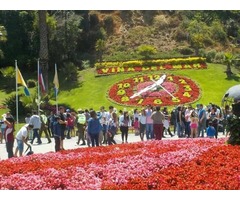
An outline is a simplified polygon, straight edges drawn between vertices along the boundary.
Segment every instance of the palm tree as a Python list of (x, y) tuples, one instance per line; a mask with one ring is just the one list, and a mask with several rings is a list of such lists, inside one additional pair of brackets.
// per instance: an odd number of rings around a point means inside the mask
[(46, 19), (47, 11), (45, 10), (40, 10), (38, 11), (39, 21), (39, 25), (40, 43), (40, 50), (39, 52), (40, 64), (42, 71), (45, 84), (47, 94), (48, 92), (48, 68), (49, 70), (48, 61), (48, 32)]

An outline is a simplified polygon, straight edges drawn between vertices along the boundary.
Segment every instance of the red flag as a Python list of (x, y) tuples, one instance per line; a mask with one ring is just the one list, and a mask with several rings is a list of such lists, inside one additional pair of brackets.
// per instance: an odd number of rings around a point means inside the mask
[(38, 76), (39, 85), (41, 89), (42, 94), (45, 94), (46, 93), (46, 89), (45, 86), (42, 72), (39, 66), (39, 78)]

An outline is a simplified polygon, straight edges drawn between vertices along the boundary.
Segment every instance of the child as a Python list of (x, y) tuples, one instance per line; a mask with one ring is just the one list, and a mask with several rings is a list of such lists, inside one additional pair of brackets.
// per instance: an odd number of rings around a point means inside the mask
[(139, 121), (138, 117), (135, 117), (134, 124), (133, 124), (135, 132), (135, 136), (138, 136), (139, 134), (140, 124), (139, 126)]
[(213, 126), (212, 121), (209, 121), (209, 125), (207, 129), (207, 137), (210, 138), (214, 138), (216, 131), (214, 127)]
[(193, 138), (197, 137), (198, 126), (198, 122), (199, 120), (196, 113), (194, 112), (196, 111), (192, 111), (191, 115), (190, 116), (190, 120), (191, 120), (190, 124), (191, 134), (191, 138)]

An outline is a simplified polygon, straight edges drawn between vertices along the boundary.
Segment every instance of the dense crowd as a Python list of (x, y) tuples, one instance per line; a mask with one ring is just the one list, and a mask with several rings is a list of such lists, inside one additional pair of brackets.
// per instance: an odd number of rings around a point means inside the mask
[[(3, 115), (0, 134), (0, 144), (5, 140), (8, 158), (15, 157), (23, 155), (24, 143), (31, 149), (31, 145), (35, 142), (41, 146), (43, 133), (50, 144), (52, 142), (52, 138), (54, 138), (56, 152), (64, 149), (64, 140), (77, 136), (76, 144), (82, 146), (87, 145), (91, 147), (117, 144), (113, 137), (120, 132), (122, 143), (128, 143), (128, 136), (129, 130), (133, 130), (141, 141), (153, 139), (160, 140), (168, 133), (172, 138), (175, 134), (179, 138), (192, 138), (203, 137), (218, 138), (218, 132), (221, 131), (224, 135), (227, 118), (231, 116), (232, 112), (230, 107), (221, 108), (214, 104), (210, 103), (209, 105), (197, 104), (195, 109), (191, 105), (185, 106), (180, 105), (175, 107), (169, 112), (167, 107), (163, 107), (157, 106), (153, 107), (149, 105), (141, 109), (136, 108), (132, 111), (122, 110), (117, 111), (113, 106), (109, 106), (107, 110), (103, 105), (98, 111), (91, 109), (79, 109), (75, 112), (60, 106), (57, 113), (51, 112), (47, 115), (41, 109), (39, 114), (34, 110), (32, 114), (28, 113), (25, 119), (26, 124), (15, 134), (15, 120), (9, 112)], [(14, 141), (16, 141), (16, 146), (15, 151), (13, 151)]]

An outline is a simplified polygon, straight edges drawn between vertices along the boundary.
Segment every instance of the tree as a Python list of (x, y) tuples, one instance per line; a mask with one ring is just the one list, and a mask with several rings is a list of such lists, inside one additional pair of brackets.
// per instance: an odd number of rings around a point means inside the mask
[(225, 60), (226, 65), (227, 63), (227, 68), (225, 72), (226, 72), (227, 78), (230, 78), (231, 77), (233, 73), (232, 74), (231, 66), (233, 62), (234, 58), (233, 54), (229, 52), (228, 52), (224, 54), (225, 58), (224, 56)]
[[(6, 30), (4, 26), (0, 26), (0, 44), (7, 41), (7, 36), (6, 38), (7, 34)], [(4, 55), (2, 50), (0, 47), (0, 59), (4, 57)]]
[(47, 12), (44, 10), (40, 10), (38, 11), (39, 21), (39, 26), (40, 44), (39, 56), (40, 60), (40, 65), (42, 69), (45, 85), (46, 89), (46, 92), (48, 92), (48, 68), (49, 70), (48, 61), (48, 33), (46, 17)]
[(99, 61), (101, 64), (102, 61), (102, 57), (104, 52), (106, 48), (106, 42), (102, 39), (98, 39), (96, 43), (95, 48), (98, 53), (99, 57)]

